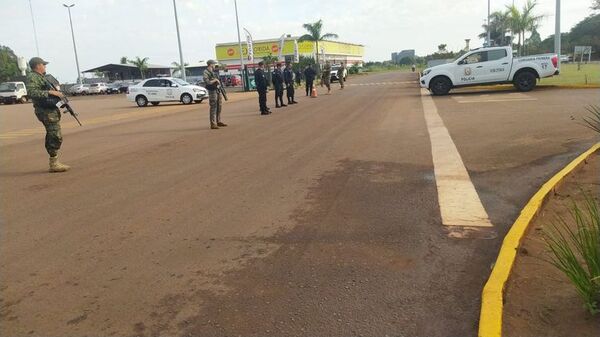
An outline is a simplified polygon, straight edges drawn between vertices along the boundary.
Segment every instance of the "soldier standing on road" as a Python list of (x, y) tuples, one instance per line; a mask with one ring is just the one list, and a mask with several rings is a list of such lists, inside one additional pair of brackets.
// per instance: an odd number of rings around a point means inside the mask
[(331, 76), (331, 66), (329, 61), (326, 61), (324, 66), (323, 69), (321, 80), (321, 86), (325, 85), (328, 89), (327, 94), (330, 94), (331, 88), (330, 84)]
[(281, 70), (281, 64), (282, 63), (278, 62), (274, 71), (273, 72), (273, 83), (275, 90), (275, 96), (276, 108), (284, 107), (288, 106), (283, 103), (284, 80), (283, 75), (283, 74)]
[(220, 82), (218, 75), (214, 70), (216, 62), (213, 60), (207, 60), (207, 67), (203, 74), (203, 78), (205, 86), (209, 93), (209, 102), (210, 112), (209, 116), (211, 129), (219, 129), (219, 127), (225, 127), (228, 125), (221, 121), (222, 100), (221, 95), (218, 89)]
[(264, 71), (264, 62), (260, 61), (258, 64), (258, 69), (256, 69), (254, 73), (256, 89), (257, 89), (259, 96), (259, 104), (261, 115), (267, 115), (271, 113), (270, 109), (267, 106), (267, 96), (268, 86), (266, 77)]
[(308, 96), (312, 93), (314, 81), (316, 74), (315, 70), (313, 69), (311, 65), (307, 66), (304, 71), (304, 75), (306, 83), (306, 96)]
[(284, 81), (286, 86), (286, 90), (288, 102), (288, 104), (296, 104), (299, 103), (294, 100), (294, 98), (295, 89), (294, 88), (294, 74), (292, 68), (292, 66), (290, 62), (286, 62), (286, 67), (284, 71)]
[(58, 159), (58, 155), (62, 142), (62, 136), (60, 123), (61, 115), (60, 110), (56, 106), (57, 100), (65, 96), (59, 91), (53, 90), (50, 84), (45, 77), (47, 62), (37, 56), (28, 61), (32, 71), (27, 77), (27, 87), (28, 95), (32, 100), (35, 114), (38, 119), (44, 126), (46, 130), (45, 147), (49, 155), (49, 173), (69, 171), (70, 167), (61, 163)]
[(338, 80), (340, 84), (340, 89), (344, 89), (344, 85), (345, 79), (344, 77), (346, 70), (344, 63), (342, 62), (339, 69), (337, 70), (337, 74)]

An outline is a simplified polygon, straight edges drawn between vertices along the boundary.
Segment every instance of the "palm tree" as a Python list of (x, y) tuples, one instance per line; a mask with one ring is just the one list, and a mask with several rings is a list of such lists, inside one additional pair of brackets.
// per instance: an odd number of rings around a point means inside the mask
[[(183, 67), (177, 62), (172, 62), (172, 66), (179, 70), (179, 71), (181, 75), (181, 70), (185, 67), (189, 65), (189, 64), (184, 62)], [(188, 75), (189, 75), (189, 70), (185, 69), (185, 74)]]
[[(510, 11), (501, 12), (503, 11), (496, 11), (490, 14), (490, 21), (489, 25), (491, 42), (495, 45), (499, 46), (503, 46), (509, 43), (506, 35), (510, 29)], [(481, 27), (484, 28), (484, 32), (479, 35), (479, 38), (483, 39), (487, 39), (488, 24), (485, 24)]]
[(130, 63), (136, 66), (139, 70), (141, 74), (142, 79), (145, 79), (145, 73), (147, 70), (148, 69), (148, 65), (147, 60), (148, 62), (148, 57), (141, 58), (136, 56), (136, 59), (132, 60), (129, 60), (129, 64)]
[(522, 44), (521, 42), (525, 40), (525, 35), (527, 32), (531, 32), (535, 30), (539, 27), (539, 23), (544, 16), (538, 15), (534, 15), (533, 11), (537, 4), (537, 0), (528, 0), (521, 12), (516, 6), (507, 6), (510, 18), (509, 20), (510, 24), (510, 28), (513, 33), (518, 35), (518, 51), (520, 56), (522, 53)]
[(332, 33), (321, 34), (322, 28), (322, 21), (320, 18), (317, 22), (310, 24), (303, 24), (303, 28), (305, 28), (309, 33), (302, 36), (298, 39), (298, 42), (307, 41), (311, 41), (315, 43), (316, 47), (316, 61), (319, 65), (319, 41), (331, 39), (337, 39), (339, 35)]
[(128, 62), (128, 60), (126, 56), (124, 56), (120, 58), (120, 64), (127, 64)]

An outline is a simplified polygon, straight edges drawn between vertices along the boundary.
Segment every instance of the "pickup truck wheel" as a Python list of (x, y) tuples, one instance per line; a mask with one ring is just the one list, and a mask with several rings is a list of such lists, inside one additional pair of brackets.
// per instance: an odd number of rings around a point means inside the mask
[(193, 99), (191, 95), (185, 93), (181, 95), (181, 102), (186, 105), (189, 104), (193, 102)]
[(18, 101), (21, 103), (26, 103), (28, 100), (29, 99), (25, 96), (24, 96)]
[(141, 95), (140, 95), (136, 97), (136, 102), (139, 107), (143, 107), (147, 106), (148, 102), (147, 98), (145, 96)]
[(430, 88), (434, 95), (447, 95), (450, 90), (452, 86), (452, 85), (449, 79), (445, 77), (438, 77), (433, 79), (430, 85)]
[(154, 101), (150, 103), (154, 106), (158, 106), (160, 103), (161, 102)]
[(515, 77), (514, 81), (514, 85), (519, 91), (524, 92), (531, 91), (536, 85), (536, 79), (537, 81), (536, 75), (529, 71), (525, 71), (518, 73)]

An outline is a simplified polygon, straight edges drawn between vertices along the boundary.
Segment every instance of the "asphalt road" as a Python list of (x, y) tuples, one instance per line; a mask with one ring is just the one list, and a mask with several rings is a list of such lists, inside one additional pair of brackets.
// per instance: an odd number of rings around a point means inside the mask
[(387, 73), (352, 78), (343, 91), (335, 84), (333, 94), (312, 99), (299, 95), (300, 104), (274, 110), (271, 116), (259, 116), (257, 100), (244, 93), (224, 105), (224, 119), (230, 126), (220, 130), (208, 129), (208, 103), (185, 106), (175, 104), (139, 109), (119, 96), (74, 99), (85, 127), (79, 128), (65, 115), (63, 161), (73, 167), (67, 174), (48, 174), (42, 133), (29, 105), (0, 106), (0, 223), (0, 334), (8, 336), (188, 336), (476, 336), (481, 291), (503, 237), (526, 201), (546, 179), (594, 142), (598, 136), (576, 123), (585, 114), (584, 105), (600, 102), (599, 90), (540, 90), (525, 94), (463, 90), (446, 97), (432, 99), (457, 149), (493, 226), (483, 237), (453, 238), (442, 224), (429, 133), (424, 116), (421, 94), (413, 74)]

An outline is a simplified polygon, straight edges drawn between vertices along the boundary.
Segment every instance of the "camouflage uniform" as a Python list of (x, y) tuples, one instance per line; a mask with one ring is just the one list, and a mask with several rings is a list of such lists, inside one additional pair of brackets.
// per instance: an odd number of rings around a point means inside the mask
[(216, 74), (208, 69), (206, 69), (203, 74), (204, 82), (209, 94), (210, 117), (210, 121), (211, 125), (216, 125), (217, 123), (221, 123), (221, 119), (222, 99), (217, 89), (211, 90), (212, 85), (209, 82), (215, 79), (219, 79)]
[(48, 91), (52, 89), (43, 75), (32, 71), (27, 77), (27, 87), (28, 95), (32, 100), (35, 114), (39, 121), (42, 122), (46, 130), (45, 145), (47, 151), (50, 157), (56, 157), (62, 143), (62, 136), (60, 123), (61, 115), (60, 110), (57, 108), (48, 107), (46, 101), (49, 96)]
[(328, 93), (331, 89), (330, 83), (331, 75), (331, 66), (329, 63), (325, 63), (324, 67), (323, 65), (322, 80), (322, 85), (324, 85), (327, 87), (328, 91)]

